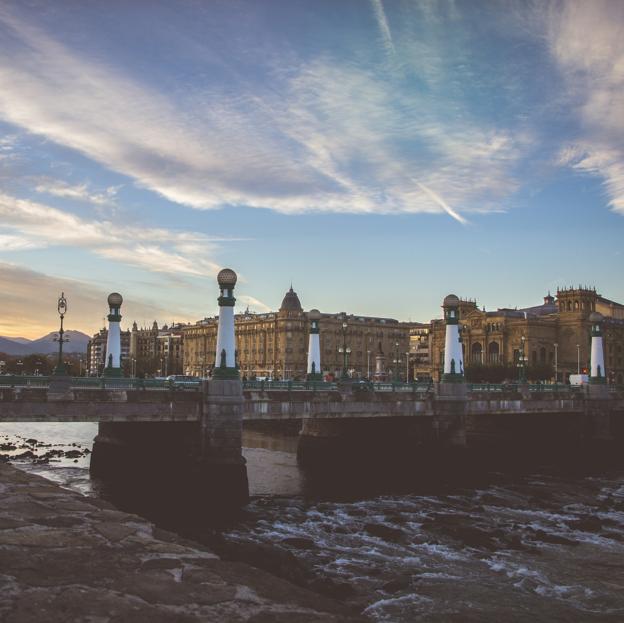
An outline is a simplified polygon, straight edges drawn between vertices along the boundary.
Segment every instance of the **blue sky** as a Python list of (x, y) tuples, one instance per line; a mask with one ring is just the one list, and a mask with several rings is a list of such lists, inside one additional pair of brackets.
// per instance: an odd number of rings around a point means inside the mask
[(291, 280), (305, 307), (425, 321), (438, 316), (440, 301), (447, 292), (474, 298), (489, 308), (532, 305), (559, 285), (591, 284), (607, 297), (624, 301), (622, 242), (624, 227), (624, 4), (607, 0), (564, 2), (338, 1), (204, 2), (30, 2), (0, 5), (0, 294), (4, 303), (0, 334), (32, 337), (54, 328), (56, 295), (63, 289), (70, 300), (69, 326), (91, 332), (101, 326), (107, 292), (118, 289), (125, 297), (124, 319), (144, 323), (194, 320), (216, 312), (215, 276), (220, 267), (229, 266), (239, 272), (238, 303), (260, 312), (277, 308)]

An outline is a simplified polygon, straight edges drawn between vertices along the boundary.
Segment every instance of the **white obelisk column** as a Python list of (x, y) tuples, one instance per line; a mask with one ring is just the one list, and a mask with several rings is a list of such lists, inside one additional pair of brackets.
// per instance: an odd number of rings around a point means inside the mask
[(604, 362), (603, 340), (602, 327), (603, 315), (597, 312), (592, 312), (589, 317), (591, 324), (591, 349), (590, 372), (590, 383), (595, 384), (606, 384), (606, 374)]
[(121, 367), (121, 338), (120, 325), (121, 319), (120, 308), (124, 299), (120, 294), (115, 292), (108, 295), (108, 303), (110, 312), (108, 316), (109, 325), (108, 330), (106, 352), (104, 370), (104, 376), (119, 377), (123, 375)]
[(314, 309), (309, 312), (308, 317), (310, 321), (309, 346), (308, 349), (307, 374), (309, 380), (318, 380), (322, 379), (322, 374), (320, 352), (320, 322), (321, 314), (318, 309)]
[(239, 375), (236, 363), (236, 348), (235, 335), (234, 312), (235, 299), (233, 294), (235, 285), (237, 281), (237, 275), (233, 270), (226, 268), (219, 272), (217, 279), (220, 290), (220, 295), (218, 299), (219, 309), (219, 317), (215, 363), (213, 378), (230, 379), (238, 379)]
[(443, 305), (446, 324), (445, 344), (443, 382), (464, 382), (464, 370), (462, 346), (459, 333), (459, 300), (457, 296), (451, 294), (444, 298)]

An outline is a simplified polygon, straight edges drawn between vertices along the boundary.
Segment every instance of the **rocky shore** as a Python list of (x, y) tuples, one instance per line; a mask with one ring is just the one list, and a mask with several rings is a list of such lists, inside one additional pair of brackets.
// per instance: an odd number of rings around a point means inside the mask
[(175, 621), (181, 623), (203, 621), (268, 623), (321, 621), (330, 623), (362, 620), (337, 602), (300, 587), (246, 563), (223, 560), (208, 548), (158, 528), (141, 517), (119, 511), (103, 500), (85, 497), (60, 487), (38, 476), (26, 473), (0, 462), (0, 619), (6, 623), (92, 621), (100, 623), (138, 621)]

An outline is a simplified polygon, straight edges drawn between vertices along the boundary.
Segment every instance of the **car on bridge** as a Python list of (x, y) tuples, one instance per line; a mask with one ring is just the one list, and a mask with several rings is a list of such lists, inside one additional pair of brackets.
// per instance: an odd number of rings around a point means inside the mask
[(200, 379), (197, 377), (186, 375), (170, 375), (166, 377), (166, 380), (172, 388), (191, 389), (195, 389), (199, 388), (200, 384)]

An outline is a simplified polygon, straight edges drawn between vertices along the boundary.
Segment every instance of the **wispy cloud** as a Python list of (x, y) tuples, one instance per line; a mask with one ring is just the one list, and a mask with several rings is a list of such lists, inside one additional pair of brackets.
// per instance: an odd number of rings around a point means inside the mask
[(250, 311), (260, 313), (264, 313), (272, 311), (270, 307), (261, 301), (256, 298), (252, 296), (242, 294), (237, 294), (237, 299), (244, 305), (249, 308)]
[(577, 113), (582, 123), (579, 136), (573, 143), (564, 147), (559, 158), (559, 163), (568, 165), (581, 172), (598, 176), (603, 179), (610, 206), (614, 211), (624, 215), (624, 3), (607, 0), (595, 0), (588, 2), (581, 0), (571, 0), (553, 5), (547, 19), (547, 36), (551, 52), (565, 78), (573, 108)]
[(115, 206), (115, 197), (119, 187), (108, 187), (102, 192), (93, 192), (87, 184), (72, 185), (63, 181), (48, 178), (40, 181), (35, 187), (37, 193), (52, 195), (57, 197), (66, 198), (89, 203), (99, 206)]
[(0, 216), (2, 227), (14, 230), (18, 233), (12, 235), (2, 234), (15, 249), (41, 246), (62, 245), (85, 249), (99, 256), (114, 260), (152, 272), (180, 275), (213, 276), (220, 268), (213, 258), (219, 239), (197, 233), (136, 226), (120, 226), (114, 222), (84, 219), (74, 214), (37, 202), (21, 199), (0, 193)]
[[(286, 213), (321, 211), (357, 213), (448, 212), (441, 203), (413, 186), (414, 175), (428, 188), (445, 197), (447, 205), (461, 206), (461, 211), (496, 209), (519, 186), (513, 170), (531, 146), (525, 133), (492, 127), (466, 113), (456, 114), (455, 103), (443, 105), (425, 96), (416, 97), (381, 66), (367, 69), (326, 56), (293, 63), (289, 69), (267, 66), (258, 69), (274, 79), (269, 86), (254, 83), (252, 90), (243, 82), (235, 94), (222, 82), (186, 85), (183, 99), (149, 88), (143, 81), (64, 45), (6, 8), (0, 10), (0, 22), (11, 35), (0, 48), (9, 61), (0, 68), (0, 118), (76, 150), (114, 170), (133, 178), (137, 184), (180, 204), (205, 209), (234, 205), (267, 208)], [(372, 4), (384, 43), (394, 49), (395, 43), (381, 1)]]

